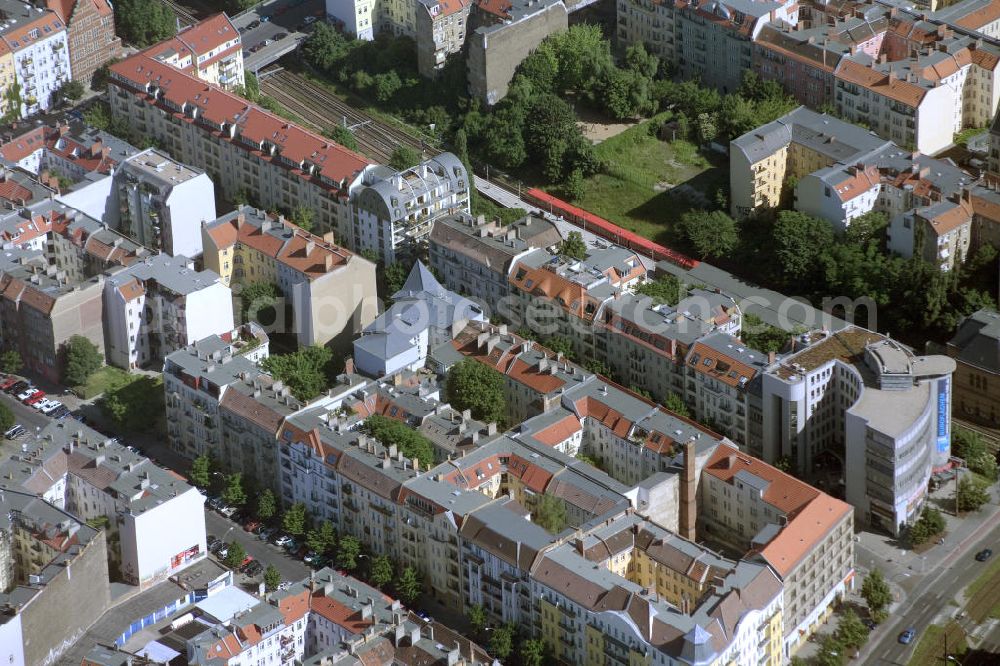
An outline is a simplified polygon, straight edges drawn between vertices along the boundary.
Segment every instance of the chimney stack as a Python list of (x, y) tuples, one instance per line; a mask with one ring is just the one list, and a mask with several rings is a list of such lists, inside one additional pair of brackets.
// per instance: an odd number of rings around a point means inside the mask
[(691, 541), (696, 541), (696, 512), (697, 508), (696, 495), (696, 488), (695, 443), (693, 438), (684, 443), (683, 456), (683, 468), (680, 489), (679, 535)]

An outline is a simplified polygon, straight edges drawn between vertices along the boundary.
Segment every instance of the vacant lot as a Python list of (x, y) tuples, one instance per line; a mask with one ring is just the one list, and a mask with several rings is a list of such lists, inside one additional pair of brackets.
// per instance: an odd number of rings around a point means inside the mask
[(726, 185), (728, 177), (725, 158), (721, 156), (705, 156), (692, 144), (685, 141), (665, 142), (651, 135), (648, 127), (659, 119), (640, 124), (597, 145), (594, 149), (606, 165), (603, 173), (596, 174), (585, 181), (584, 194), (575, 204), (650, 239), (668, 243), (675, 240), (671, 233), (672, 224), (688, 209), (715, 206), (716, 193)]
[(116, 367), (110, 366), (103, 366), (92, 374), (86, 383), (82, 386), (74, 387), (74, 392), (83, 399), (90, 399), (130, 382), (132, 379), (128, 373)]

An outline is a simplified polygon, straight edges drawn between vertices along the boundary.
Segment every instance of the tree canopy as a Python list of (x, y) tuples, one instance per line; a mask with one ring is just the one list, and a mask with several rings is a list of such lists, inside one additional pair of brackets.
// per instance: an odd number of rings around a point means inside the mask
[(11, 374), (20, 372), (24, 364), (20, 352), (14, 349), (8, 349), (0, 354), (0, 371)]
[(419, 597), (422, 591), (422, 583), (418, 574), (412, 567), (407, 566), (401, 570), (396, 579), (394, 586), (399, 597), (403, 602), (409, 605), (416, 601)]
[(361, 426), (363, 431), (380, 442), (387, 448), (394, 445), (408, 458), (418, 460), (422, 468), (427, 469), (435, 462), (434, 448), (432, 442), (422, 434), (400, 421), (379, 414), (375, 414), (368, 417)]
[(887, 608), (894, 601), (888, 583), (879, 569), (873, 569), (865, 578), (862, 584), (861, 595), (865, 600), (875, 621), (880, 622), (884, 619)]
[(544, 494), (538, 497), (537, 503), (534, 513), (534, 522), (552, 534), (557, 534), (566, 528), (568, 522), (565, 503), (560, 499), (552, 495)]
[(486, 422), (503, 423), (506, 413), (506, 401), (503, 376), (495, 370), (473, 359), (465, 359), (453, 366), (448, 372), (446, 386), (449, 403), (455, 408), (460, 410), (469, 409), (475, 419)]
[(580, 260), (585, 259), (589, 253), (581, 232), (575, 231), (571, 231), (563, 241), (559, 245), (559, 253), (567, 257)]
[(406, 145), (401, 145), (396, 147), (390, 157), (389, 165), (398, 170), (404, 170), (418, 165), (422, 160), (422, 154), (416, 149)]
[(965, 512), (970, 511), (977, 511), (984, 505), (990, 502), (990, 496), (986, 484), (976, 479), (971, 478), (966, 474), (959, 480), (956, 492), (956, 500), (959, 511)]
[(64, 366), (63, 379), (66, 384), (72, 386), (79, 386), (85, 384), (91, 375), (103, 365), (104, 357), (96, 345), (86, 338), (80, 335), (73, 335), (63, 345)]
[(125, 41), (137, 47), (142, 48), (162, 41), (174, 35), (176, 28), (176, 18), (166, 4), (153, 0), (116, 0), (114, 13), (115, 17), (117, 34)]
[(709, 257), (722, 257), (726, 255), (737, 246), (739, 238), (736, 222), (727, 214), (720, 210), (707, 211), (701, 210), (694, 210), (682, 214), (679, 226), (681, 230), (696, 251), (702, 258)]
[(328, 366), (332, 359), (331, 349), (319, 346), (309, 346), (292, 353), (280, 355), (273, 355), (263, 360), (262, 365), (266, 371), (289, 386), (294, 396), (300, 400), (307, 401), (321, 394), (328, 387)]
[(282, 521), (282, 526), (285, 531), (294, 536), (300, 536), (305, 533), (307, 517), (304, 503), (295, 503), (285, 511)]
[(0, 434), (5, 433), (13, 427), (15, 423), (15, 416), (8, 406), (4, 404), (0, 404)]
[(682, 286), (680, 281), (677, 277), (670, 273), (665, 271), (658, 271), (654, 279), (641, 285), (636, 289), (636, 293), (642, 295), (650, 297), (657, 304), (675, 305), (682, 299)]

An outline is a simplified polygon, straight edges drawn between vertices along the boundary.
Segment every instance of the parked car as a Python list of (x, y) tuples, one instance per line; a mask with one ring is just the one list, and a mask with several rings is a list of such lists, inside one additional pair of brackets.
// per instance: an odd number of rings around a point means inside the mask
[(993, 552), (991, 549), (987, 548), (980, 551), (976, 554), (975, 559), (980, 562), (984, 562), (988, 560), (992, 556)]
[(64, 407), (62, 403), (56, 400), (49, 400), (47, 405), (40, 408), (40, 410), (43, 414), (51, 416), (58, 408)]
[(260, 527), (260, 522), (255, 520), (250, 520), (245, 522), (243, 526), (244, 530), (248, 532), (253, 532)]
[(7, 439), (14, 439), (22, 435), (26, 432), (25, 428), (21, 424), (16, 424), (4, 433)]
[(276, 528), (266, 527), (262, 527), (259, 531), (258, 535), (261, 540), (266, 541), (270, 541), (271, 539), (277, 531)]
[(247, 554), (241, 563), (240, 566), (241, 569), (251, 563), (254, 559), (252, 555)]
[(288, 33), (286, 32), (280, 32), (275, 35), (274, 36), (274, 41), (277, 41), (282, 40), (288, 37)]
[(11, 387), (19, 381), (16, 377), (6, 377), (0, 384), (0, 390), (6, 390)]
[(901, 633), (898, 638), (899, 643), (906, 645), (911, 643), (915, 637), (916, 633), (914, 628), (908, 628)]
[(63, 419), (70, 415), (70, 411), (65, 405), (61, 405), (53, 411), (50, 415), (52, 418), (59, 419)]
[(241, 569), (241, 572), (248, 577), (255, 577), (263, 572), (264, 567), (259, 561), (255, 560), (250, 562)]
[(222, 504), (218, 510), (219, 513), (227, 518), (231, 518), (236, 512), (237, 508)]
[(43, 391), (38, 390), (32, 395), (22, 402), (27, 405), (32, 406), (40, 402), (45, 399), (46, 395)]
[(207, 547), (210, 552), (214, 552), (222, 543), (221, 539), (215, 536), (209, 535), (207, 539)]
[(307, 564), (311, 564), (320, 557), (320, 554), (314, 551), (310, 550), (305, 555), (302, 560)]
[(864, 625), (871, 631), (874, 631), (878, 626), (876, 622), (870, 618), (867, 618), (863, 620)]
[(23, 401), (27, 399), (37, 392), (39, 391), (33, 387), (29, 386), (23, 390), (16, 396), (19, 401)]
[(216, 556), (220, 559), (224, 559), (228, 555), (229, 549), (229, 545), (225, 543), (222, 543), (215, 552)]
[(316, 16), (306, 16), (304, 20), (304, 24), (309, 25), (313, 23), (318, 20)]
[(274, 544), (280, 547), (285, 547), (294, 541), (292, 537), (286, 534), (282, 534), (275, 539)]
[(250, 30), (256, 29), (256, 28), (260, 27), (261, 23), (259, 20), (256, 20), (248, 24), (247, 28)]
[(13, 394), (17, 394), (29, 388), (30, 384), (23, 380), (17, 382), (11, 386), (5, 389), (4, 388), (5, 392)]

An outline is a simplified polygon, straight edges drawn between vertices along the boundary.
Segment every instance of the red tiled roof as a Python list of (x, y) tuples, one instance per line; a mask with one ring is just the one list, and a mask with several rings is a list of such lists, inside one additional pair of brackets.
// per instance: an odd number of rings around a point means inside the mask
[(567, 440), (581, 430), (580, 422), (573, 414), (569, 414), (560, 420), (538, 431), (533, 434), (534, 439), (548, 446), (555, 446)]
[(843, 80), (865, 88), (877, 94), (902, 103), (915, 108), (920, 105), (926, 93), (925, 89), (919, 85), (886, 74), (849, 59), (845, 59), (836, 72), (836, 77)]

